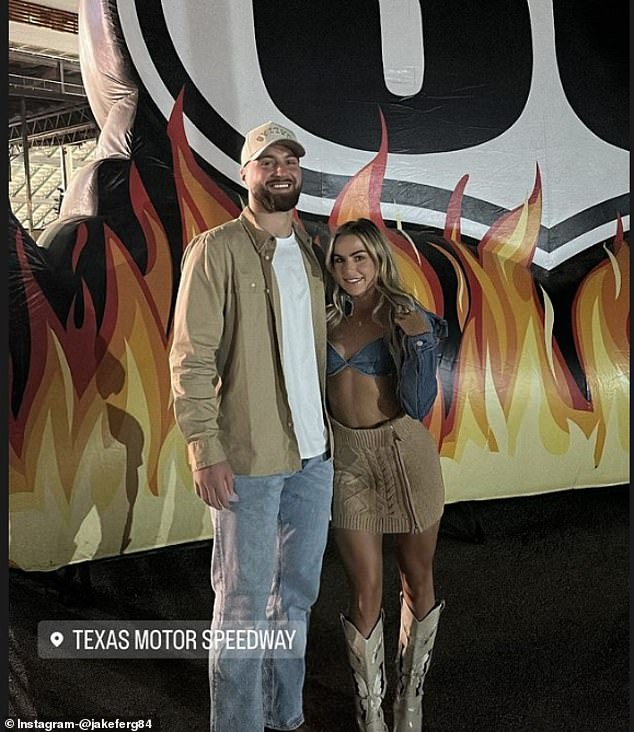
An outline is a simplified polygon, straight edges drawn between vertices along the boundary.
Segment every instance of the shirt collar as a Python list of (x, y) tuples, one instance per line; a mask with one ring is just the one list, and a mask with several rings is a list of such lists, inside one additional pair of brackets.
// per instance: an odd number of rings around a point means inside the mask
[[(240, 220), (250, 236), (257, 251), (261, 252), (265, 245), (275, 239), (271, 234), (260, 227), (257, 223), (254, 214), (248, 206), (243, 209), (240, 215)], [(293, 220), (292, 227), (292, 231), (298, 241), (305, 246), (308, 246), (310, 240), (307, 234)]]

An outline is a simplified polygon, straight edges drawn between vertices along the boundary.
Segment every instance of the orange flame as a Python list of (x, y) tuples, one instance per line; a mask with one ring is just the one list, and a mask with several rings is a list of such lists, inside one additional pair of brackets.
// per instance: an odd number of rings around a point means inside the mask
[(380, 211), (380, 196), (387, 160), (388, 144), (386, 127), (384, 117), (380, 114), (382, 134), (379, 151), (376, 157), (349, 180), (340, 193), (334, 205), (328, 222), (330, 230), (334, 231), (339, 225), (349, 220), (359, 217), (369, 218), (378, 226), (384, 228), (384, 224)]
[[(568, 419), (576, 422), (588, 436), (596, 421), (572, 377), (556, 343), (546, 335), (545, 317), (529, 267), (535, 251), (541, 216), (541, 182), (538, 168), (533, 191), (525, 204), (504, 215), (492, 226), (479, 243), (476, 256), (459, 240), (458, 210), (466, 179), (462, 180), (450, 203), (445, 233), (452, 244), (452, 252), (465, 276), (470, 300), (468, 312), (463, 298), (459, 308), (463, 330), (455, 400), (448, 418), (448, 440), (455, 446), (467, 403), (489, 450), (498, 450), (494, 431), (490, 429), (487, 411), (491, 396), (487, 394), (486, 381), (490, 378), (507, 423), (510, 453), (514, 453), (527, 400), (531, 397), (527, 375), (539, 378), (545, 403), (541, 438), (545, 448), (559, 451), (567, 441), (560, 437), (557, 447), (552, 421), (562, 433), (568, 433)], [(445, 250), (438, 248), (445, 256), (449, 256)]]
[(235, 218), (239, 214), (239, 210), (230, 198), (197, 165), (185, 134), (183, 118), (183, 105), (184, 93), (182, 90), (174, 105), (167, 129), (171, 142), (174, 161), (174, 173), (183, 224), (183, 243), (189, 242), (196, 234)]
[(629, 450), (625, 437), (628, 433), (629, 415), (626, 400), (622, 399), (622, 383), (629, 380), (629, 249), (624, 243), (622, 222), (619, 216), (613, 252), (604, 246), (608, 259), (600, 263), (588, 274), (577, 292), (573, 305), (573, 320), (575, 337), (583, 368), (589, 384), (598, 432), (594, 456), (596, 465), (600, 460), (606, 441), (610, 413), (616, 410), (619, 436), (623, 450)]
[[(31, 327), (32, 345), (31, 368), (20, 411), (10, 422), (12, 480), (11, 493), (30, 492), (38, 482), (29, 467), (37, 465), (42, 451), (51, 455), (51, 464), (56, 464), (65, 495), (69, 498), (96, 426), (103, 422), (111, 438), (129, 446), (131, 433), (142, 446), (141, 461), (145, 468), (148, 488), (153, 495), (159, 495), (158, 470), (163, 444), (174, 426), (168, 358), (171, 339), (168, 333), (174, 292), (164, 283), (175, 282), (169, 240), (135, 166), (130, 166), (130, 198), (147, 243), (147, 268), (143, 274), (121, 241), (107, 226), (103, 231), (106, 265), (104, 318), (99, 327), (90, 292), (84, 284), (72, 306), (66, 324), (60, 323), (29, 269), (21, 238), (16, 242)], [(233, 218), (238, 213), (234, 204), (195, 163), (184, 135), (180, 107), (170, 124), (184, 224), (181, 251), (195, 233)], [(87, 242), (87, 225), (79, 223), (71, 259), (75, 270)], [(83, 315), (81, 322), (75, 320), (81, 303)]]

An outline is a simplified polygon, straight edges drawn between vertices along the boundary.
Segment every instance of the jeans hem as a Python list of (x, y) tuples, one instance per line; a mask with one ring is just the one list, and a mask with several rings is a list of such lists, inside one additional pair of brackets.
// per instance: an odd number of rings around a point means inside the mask
[(290, 724), (293, 726), (288, 726), (280, 727), (268, 724), (265, 720), (265, 726), (266, 730), (271, 730), (271, 732), (292, 732), (300, 727), (305, 721), (303, 713), (297, 721)]

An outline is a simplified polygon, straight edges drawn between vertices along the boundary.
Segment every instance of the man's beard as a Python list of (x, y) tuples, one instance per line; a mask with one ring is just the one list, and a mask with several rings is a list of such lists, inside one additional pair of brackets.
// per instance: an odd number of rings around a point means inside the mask
[(274, 192), (266, 188), (266, 185), (259, 185), (251, 192), (254, 198), (264, 209), (267, 213), (284, 212), (294, 209), (297, 204), (300, 193), (300, 187), (298, 186), (287, 191), (280, 191)]

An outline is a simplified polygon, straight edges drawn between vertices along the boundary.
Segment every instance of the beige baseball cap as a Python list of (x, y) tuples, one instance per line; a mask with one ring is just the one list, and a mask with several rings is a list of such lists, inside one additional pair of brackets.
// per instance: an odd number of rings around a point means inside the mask
[(295, 135), (292, 131), (281, 125), (271, 121), (265, 123), (249, 131), (246, 135), (241, 154), (241, 165), (243, 166), (259, 157), (267, 147), (275, 143), (280, 143), (285, 145), (291, 149), (299, 158), (305, 155), (305, 149), (297, 140)]

